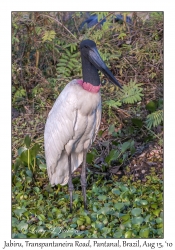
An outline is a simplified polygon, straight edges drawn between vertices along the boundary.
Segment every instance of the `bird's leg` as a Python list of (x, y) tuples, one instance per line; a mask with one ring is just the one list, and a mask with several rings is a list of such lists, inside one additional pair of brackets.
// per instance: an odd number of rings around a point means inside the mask
[(86, 188), (87, 184), (86, 177), (86, 157), (87, 151), (84, 151), (83, 156), (82, 172), (81, 173), (81, 183), (83, 196), (84, 202), (84, 209), (87, 210), (86, 194)]
[(72, 214), (72, 208), (73, 194), (73, 189), (74, 189), (72, 181), (72, 176), (71, 161), (71, 153), (68, 157), (69, 172), (69, 175), (68, 188), (70, 195), (70, 211)]

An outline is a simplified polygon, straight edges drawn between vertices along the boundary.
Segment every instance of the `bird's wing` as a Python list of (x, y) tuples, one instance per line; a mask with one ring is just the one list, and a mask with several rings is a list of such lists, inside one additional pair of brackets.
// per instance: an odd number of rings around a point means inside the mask
[[(76, 123), (77, 115), (77, 109), (76, 109), (74, 96), (73, 96), (71, 91), (72, 91), (71, 85), (67, 85), (61, 93), (57, 99), (55, 103), (48, 116), (47, 121), (45, 126), (44, 139), (45, 148), (45, 152), (47, 167), (48, 172), (50, 176), (49, 177), (51, 180), (51, 175), (56, 171), (55, 169), (63, 151), (66, 144), (73, 138), (74, 134), (74, 128)], [(64, 166), (62, 166), (63, 170), (64, 172)]]
[(101, 106), (101, 98), (100, 101), (96, 111), (96, 125), (95, 132), (95, 136), (93, 140), (94, 142), (97, 135), (100, 125), (101, 121), (101, 109), (102, 111)]

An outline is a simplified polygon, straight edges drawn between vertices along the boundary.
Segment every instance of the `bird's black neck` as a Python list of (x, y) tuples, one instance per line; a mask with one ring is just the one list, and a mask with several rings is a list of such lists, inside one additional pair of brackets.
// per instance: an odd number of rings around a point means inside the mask
[(98, 71), (92, 63), (91, 65), (91, 63), (87, 58), (82, 55), (81, 54), (82, 65), (83, 81), (86, 82), (90, 83), (94, 86), (99, 86), (100, 84), (100, 78), (98, 72)]

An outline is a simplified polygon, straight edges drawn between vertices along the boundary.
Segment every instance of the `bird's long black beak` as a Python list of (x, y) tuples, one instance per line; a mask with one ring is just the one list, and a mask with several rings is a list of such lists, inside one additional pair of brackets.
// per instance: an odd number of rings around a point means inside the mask
[(91, 48), (88, 52), (88, 58), (91, 63), (107, 77), (111, 82), (115, 84), (119, 87), (122, 88), (122, 87), (112, 73), (108, 68), (100, 56), (97, 49), (95, 48)]

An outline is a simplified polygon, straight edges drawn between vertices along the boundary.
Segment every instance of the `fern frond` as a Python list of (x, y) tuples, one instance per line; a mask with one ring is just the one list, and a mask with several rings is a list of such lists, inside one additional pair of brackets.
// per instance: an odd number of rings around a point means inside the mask
[(121, 106), (121, 102), (120, 101), (108, 100), (104, 103), (110, 107), (119, 108), (117, 107)]
[(141, 93), (143, 89), (139, 86), (142, 86), (142, 84), (136, 84), (136, 82), (134, 81), (130, 81), (130, 82), (127, 86), (123, 86), (123, 90), (122, 94), (121, 99), (122, 102), (128, 104), (132, 104), (136, 102), (141, 101), (141, 97), (144, 95)]
[(65, 51), (68, 57), (71, 57), (71, 54), (69, 50), (68, 49)]
[(69, 58), (66, 54), (63, 54), (61, 58), (65, 59), (66, 60), (70, 59)]
[(63, 58), (60, 58), (59, 60), (59, 64), (62, 63), (67, 63), (67, 59)]
[(48, 41), (52, 41), (55, 37), (56, 34), (54, 30), (49, 30), (51, 31), (45, 31), (43, 36), (42, 37), (42, 41), (44, 42), (48, 40)]
[(160, 125), (163, 120), (163, 110), (160, 110), (156, 111), (148, 115), (146, 121), (146, 126), (150, 129), (151, 127), (155, 127), (159, 125)]
[(56, 69), (59, 75), (61, 74), (62, 75), (68, 77), (70, 77), (72, 74), (77, 75), (81, 74), (81, 67), (80, 58), (80, 54), (79, 52), (75, 53), (72, 54), (69, 50), (69, 49), (66, 48), (66, 53), (62, 54), (57, 65)]

